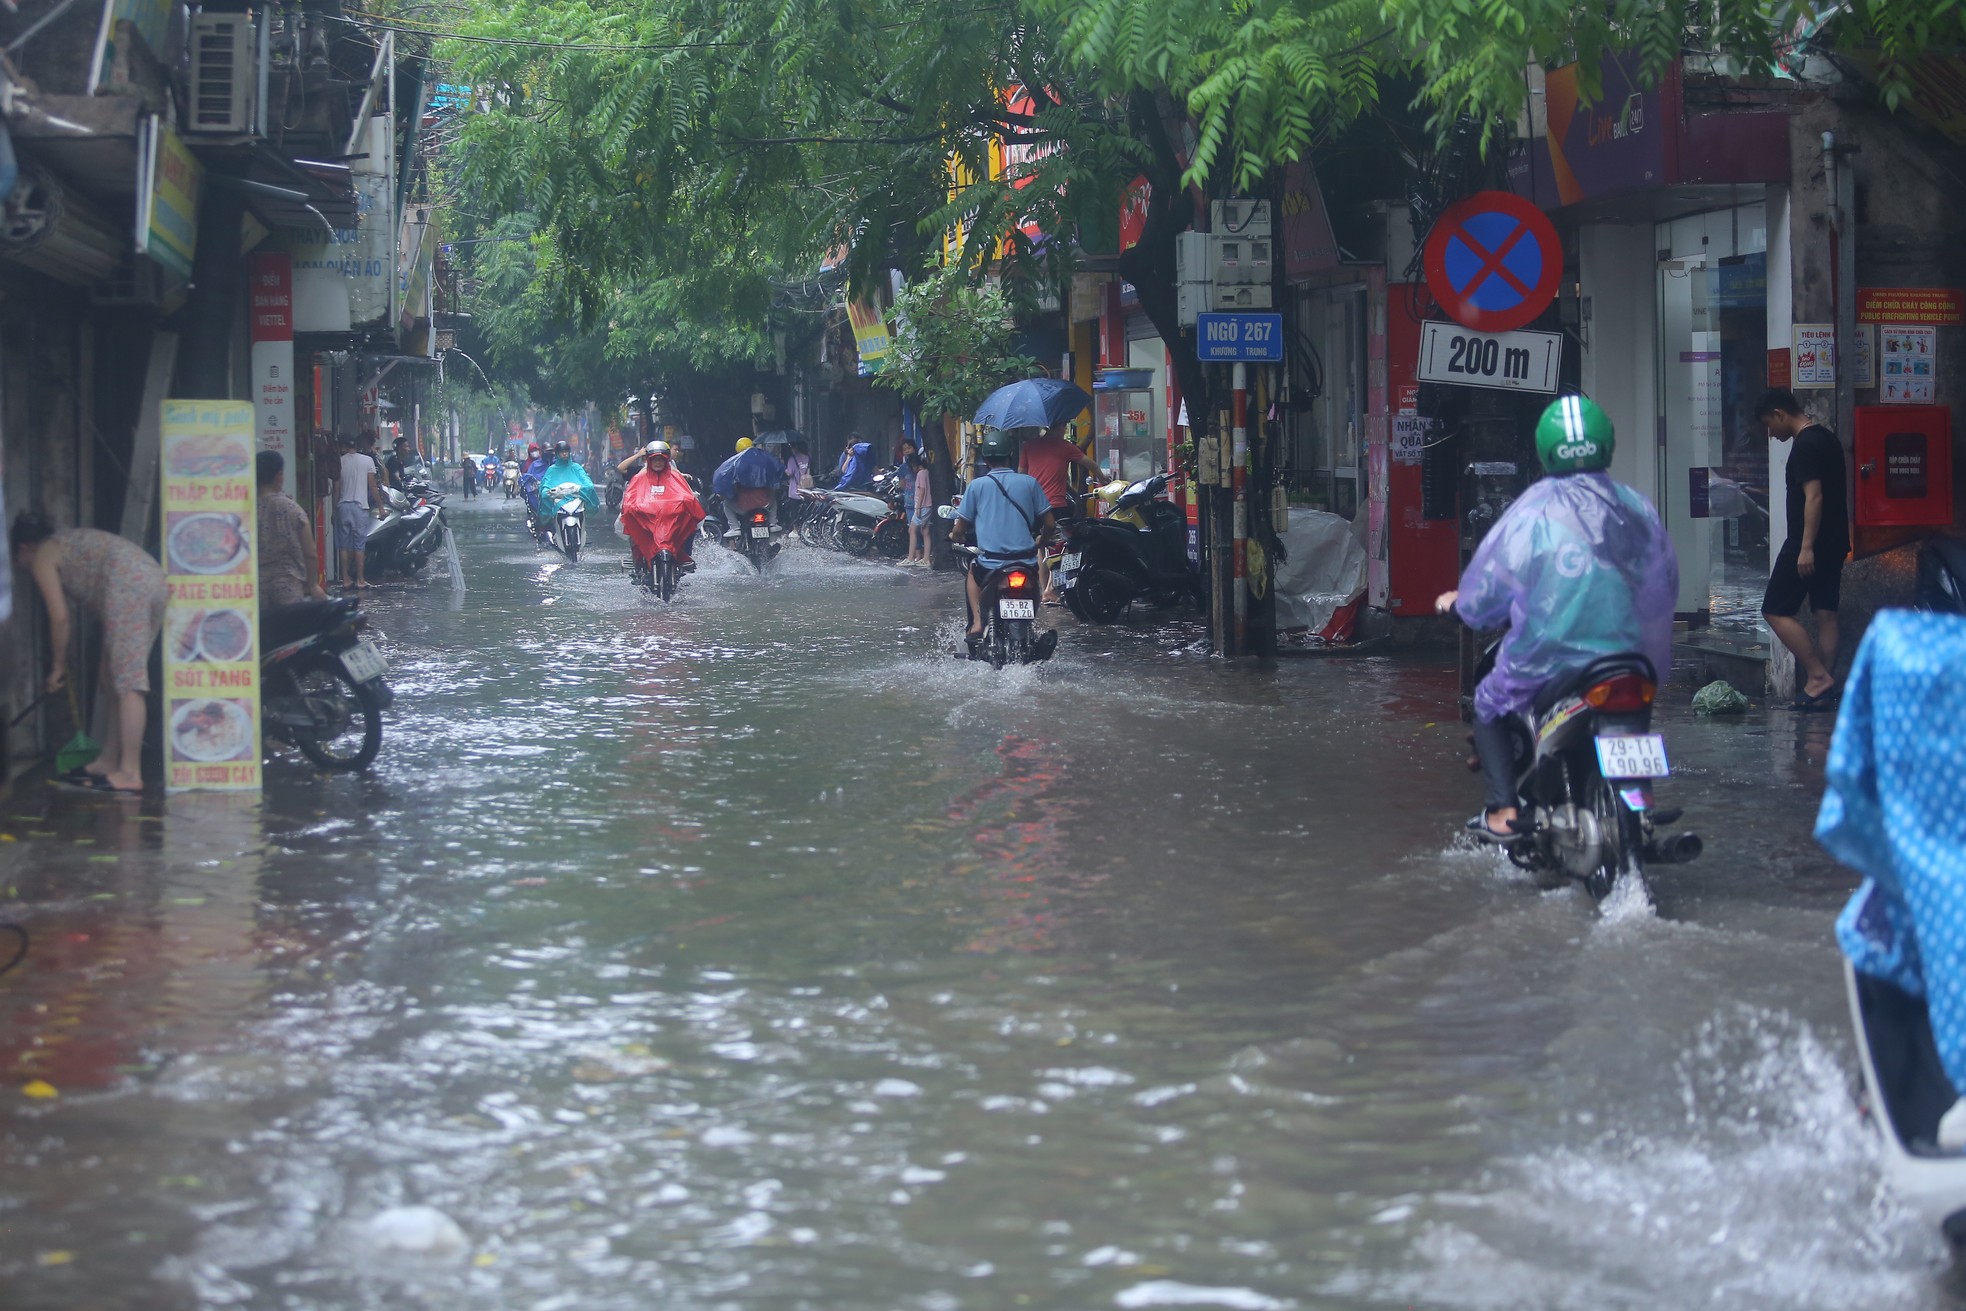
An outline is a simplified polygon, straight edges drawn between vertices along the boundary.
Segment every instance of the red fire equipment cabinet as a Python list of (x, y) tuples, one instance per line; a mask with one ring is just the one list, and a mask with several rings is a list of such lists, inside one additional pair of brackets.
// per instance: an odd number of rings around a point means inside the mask
[(1859, 527), (1883, 527), (1949, 525), (1953, 522), (1953, 488), (1950, 413), (1946, 406), (1879, 405), (1855, 408), (1855, 521)]

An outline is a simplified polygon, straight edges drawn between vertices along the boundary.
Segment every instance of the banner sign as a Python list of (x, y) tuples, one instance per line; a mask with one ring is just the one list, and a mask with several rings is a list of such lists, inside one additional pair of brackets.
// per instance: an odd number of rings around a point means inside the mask
[(168, 124), (154, 114), (145, 120), (139, 132), (139, 206), (135, 248), (184, 280), (190, 279), (196, 244), (198, 201), (203, 167)]
[(859, 364), (858, 372), (861, 377), (881, 372), (891, 345), (888, 329), (881, 312), (877, 306), (862, 302), (848, 301), (847, 308), (854, 335)]
[(1966, 292), (1953, 288), (1859, 288), (1856, 320), (1861, 323), (1918, 326), (1954, 326), (1966, 321)]
[(261, 785), (256, 516), (253, 468), (254, 408), (247, 402), (167, 400), (162, 403), (162, 470), (164, 559), (168, 593), (163, 640), (166, 789), (257, 790)]
[(1429, 320), (1422, 324), (1421, 347), (1416, 376), (1418, 381), (1552, 394), (1558, 390), (1563, 334), (1526, 331), (1492, 334), (1476, 332), (1450, 323)]
[(318, 230), (282, 230), (280, 241), (292, 256), (293, 331), (335, 333), (388, 325), (395, 286), (394, 226), (391, 220), (391, 185), (389, 177), (357, 172), (353, 178), (358, 208), (357, 226), (325, 233)]
[(283, 457), (282, 490), (291, 497), (296, 491), (297, 445), (295, 434), (293, 317), (291, 282), (291, 256), (282, 251), (256, 251), (250, 256), (249, 289), (251, 304), (251, 363), (258, 449), (278, 451)]

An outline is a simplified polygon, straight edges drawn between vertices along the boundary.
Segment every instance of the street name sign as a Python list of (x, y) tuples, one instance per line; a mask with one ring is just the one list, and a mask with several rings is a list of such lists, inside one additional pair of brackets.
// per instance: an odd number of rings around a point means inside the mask
[(1562, 334), (1520, 331), (1495, 334), (1478, 332), (1450, 323), (1426, 320), (1423, 324), (1417, 375), (1419, 381), (1553, 394), (1557, 392), (1562, 349)]
[(1280, 362), (1283, 358), (1282, 314), (1278, 313), (1204, 313), (1197, 316), (1197, 336), (1198, 358), (1204, 362)]
[(1563, 264), (1561, 243), (1550, 220), (1530, 201), (1506, 192), (1482, 191), (1452, 203), (1437, 219), (1424, 242), (1422, 263), (1427, 289), (1448, 316), (1462, 326), (1483, 332), (1500, 333), (1527, 327), (1550, 306), (1560, 286)]

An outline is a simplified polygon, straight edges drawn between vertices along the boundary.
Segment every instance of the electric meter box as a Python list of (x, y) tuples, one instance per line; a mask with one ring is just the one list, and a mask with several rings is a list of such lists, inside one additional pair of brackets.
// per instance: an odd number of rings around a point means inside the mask
[(1217, 235), (1257, 238), (1267, 241), (1273, 234), (1271, 208), (1270, 202), (1266, 200), (1237, 199), (1212, 201), (1210, 208), (1210, 226)]
[(1864, 527), (1951, 525), (1953, 519), (1952, 437), (1949, 406), (1880, 405), (1855, 408), (1855, 523)]

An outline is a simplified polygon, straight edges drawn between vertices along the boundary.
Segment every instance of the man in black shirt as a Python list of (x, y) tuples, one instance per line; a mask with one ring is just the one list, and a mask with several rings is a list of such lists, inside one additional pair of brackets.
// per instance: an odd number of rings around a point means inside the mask
[(399, 489), (403, 488), (411, 456), (411, 443), (407, 437), (397, 437), (393, 443), (392, 454), (385, 459), (385, 464), (390, 484)]
[[(1793, 707), (1799, 710), (1828, 710), (1835, 683), (1833, 673), (1838, 637), (1837, 615), (1842, 567), (1850, 547), (1845, 456), (1839, 440), (1830, 430), (1805, 418), (1801, 404), (1791, 390), (1770, 389), (1757, 400), (1756, 415), (1774, 441), (1795, 441), (1786, 469), (1787, 538), (1773, 561), (1762, 612), (1771, 629), (1795, 657), (1802, 674)], [(1814, 637), (1797, 617), (1806, 598), (1816, 621)]]

